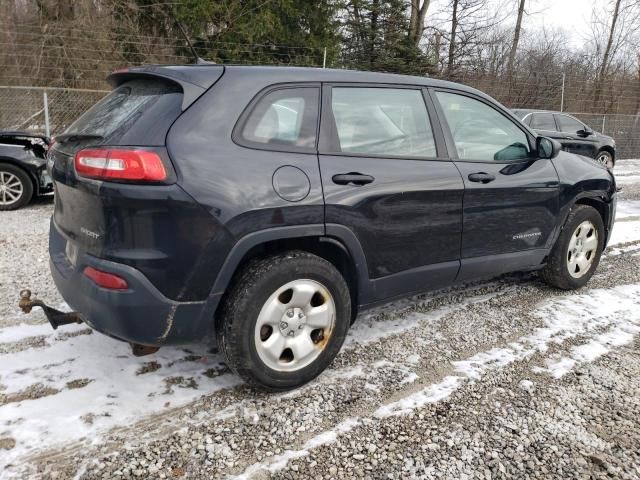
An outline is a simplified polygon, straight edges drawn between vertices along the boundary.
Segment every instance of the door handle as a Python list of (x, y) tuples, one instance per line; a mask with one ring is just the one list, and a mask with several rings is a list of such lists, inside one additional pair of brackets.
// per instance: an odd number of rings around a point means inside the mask
[(468, 175), (468, 179), (473, 182), (476, 182), (485, 184), (491, 182), (495, 180), (495, 176), (491, 174), (489, 174), (485, 172), (479, 172), (477, 173), (473, 173)]
[(333, 175), (332, 180), (335, 184), (342, 185), (352, 184), (360, 186), (374, 182), (374, 177), (372, 176), (355, 172), (351, 172), (349, 173), (339, 174)]

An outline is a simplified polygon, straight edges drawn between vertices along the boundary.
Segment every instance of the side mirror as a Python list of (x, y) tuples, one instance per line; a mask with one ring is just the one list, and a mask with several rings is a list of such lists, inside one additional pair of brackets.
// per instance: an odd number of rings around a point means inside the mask
[(577, 131), (576, 134), (580, 136), (585, 137), (592, 135), (594, 132), (590, 128), (586, 127), (585, 128)]
[(551, 159), (557, 157), (562, 147), (560, 143), (550, 138), (542, 136), (538, 136), (536, 140), (536, 146), (538, 158), (543, 159)]

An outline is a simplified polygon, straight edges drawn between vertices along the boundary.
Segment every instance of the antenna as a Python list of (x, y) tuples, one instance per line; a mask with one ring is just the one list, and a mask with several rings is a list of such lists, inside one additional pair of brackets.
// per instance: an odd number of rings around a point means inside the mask
[(200, 65), (203, 64), (215, 64), (215, 62), (211, 62), (203, 59), (199, 57), (188, 36), (181, 22), (174, 18), (175, 22), (183, 36), (195, 60), (195, 63)]

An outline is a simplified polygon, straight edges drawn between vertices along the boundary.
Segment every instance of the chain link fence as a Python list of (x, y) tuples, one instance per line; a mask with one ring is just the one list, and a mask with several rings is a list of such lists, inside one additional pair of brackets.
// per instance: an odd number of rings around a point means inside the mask
[(596, 131), (600, 132), (613, 138), (616, 142), (617, 157), (620, 159), (640, 158), (640, 114), (636, 115), (610, 114), (570, 113)]
[[(108, 90), (69, 89), (61, 88), (29, 87), (0, 86), (0, 130), (26, 130), (49, 135), (54, 135), (62, 132), (76, 119), (106, 94)], [(594, 130), (613, 137), (616, 141), (618, 154), (618, 158), (640, 158), (640, 115), (573, 113), (567, 112), (587, 124)]]
[(62, 132), (77, 118), (105, 95), (109, 92), (102, 90), (73, 89), (57, 88), (32, 87), (0, 86), (0, 130), (25, 130), (45, 134), (50, 136)]

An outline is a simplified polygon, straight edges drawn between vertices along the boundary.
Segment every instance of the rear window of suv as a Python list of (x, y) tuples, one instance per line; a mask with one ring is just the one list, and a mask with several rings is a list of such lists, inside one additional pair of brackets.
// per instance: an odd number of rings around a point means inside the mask
[(116, 141), (121, 137), (147, 112), (160, 102), (164, 103), (162, 111), (175, 110), (175, 106), (180, 104), (182, 100), (182, 90), (178, 84), (160, 79), (144, 79), (140, 78), (124, 82), (96, 104), (79, 118), (64, 133), (90, 134), (102, 137), (104, 142), (111, 142)]

